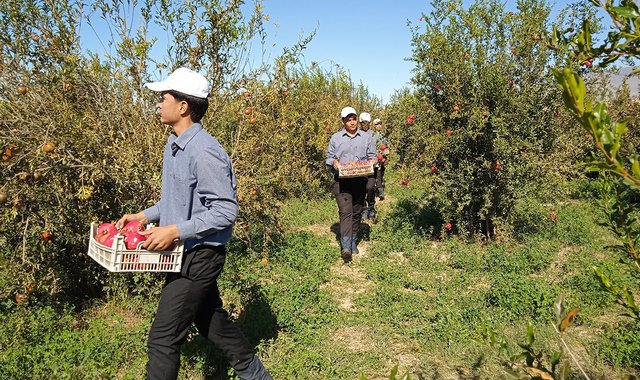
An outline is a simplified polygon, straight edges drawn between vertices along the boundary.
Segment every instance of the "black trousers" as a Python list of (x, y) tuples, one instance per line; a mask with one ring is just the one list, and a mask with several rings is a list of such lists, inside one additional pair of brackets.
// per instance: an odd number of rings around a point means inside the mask
[(364, 206), (366, 192), (367, 178), (363, 177), (358, 177), (354, 178), (338, 179), (334, 182), (333, 189), (333, 193), (336, 197), (339, 211), (341, 239), (350, 238), (358, 233), (361, 222), (361, 217)]
[(371, 209), (375, 206), (376, 187), (377, 181), (378, 169), (374, 167), (374, 175), (367, 178), (366, 191), (366, 199), (367, 207)]
[(151, 327), (148, 338), (148, 352), (147, 379), (177, 379), (180, 363), (180, 348), (186, 337), (189, 328), (193, 322), (200, 333), (222, 350), (227, 359), (234, 368), (241, 369), (248, 365), (254, 354), (253, 348), (241, 331), (229, 318), (227, 313), (222, 307), (222, 302), (216, 280), (222, 272), (226, 256), (224, 246), (200, 248), (185, 254), (182, 272), (178, 274), (169, 274), (162, 291), (156, 315)]
[(384, 184), (384, 175), (386, 166), (382, 163), (377, 170), (375, 174), (375, 189), (378, 196), (382, 193), (383, 193), (385, 185)]

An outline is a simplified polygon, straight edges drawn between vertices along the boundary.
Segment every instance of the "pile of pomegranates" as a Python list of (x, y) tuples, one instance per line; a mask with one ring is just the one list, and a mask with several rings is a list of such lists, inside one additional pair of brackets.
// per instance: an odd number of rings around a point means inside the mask
[(120, 231), (116, 228), (115, 223), (104, 223), (99, 226), (96, 232), (95, 240), (99, 243), (107, 247), (113, 247), (114, 240), (117, 235), (120, 234), (124, 236), (124, 242), (127, 249), (132, 250), (136, 249), (141, 242), (145, 241), (147, 237), (139, 232), (145, 231), (145, 226), (138, 221), (129, 221)]

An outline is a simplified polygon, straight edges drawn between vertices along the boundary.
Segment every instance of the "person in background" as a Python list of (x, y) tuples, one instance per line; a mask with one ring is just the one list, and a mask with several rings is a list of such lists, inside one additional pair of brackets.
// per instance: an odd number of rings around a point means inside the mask
[(226, 256), (225, 244), (231, 239), (233, 225), (238, 212), (236, 196), (236, 180), (230, 159), (220, 143), (203, 128), (201, 120), (208, 107), (208, 98), (211, 88), (207, 78), (187, 68), (178, 68), (164, 81), (145, 84), (148, 89), (161, 93), (157, 106), (161, 122), (171, 127), (172, 131), (164, 148), (161, 195), (158, 203), (136, 214), (126, 214), (117, 221), (116, 228), (122, 228), (128, 221), (158, 222), (158, 226), (141, 233), (148, 236), (142, 247), (149, 250), (170, 250), (178, 240), (184, 242), (182, 272), (168, 274), (162, 290), (159, 303), (148, 337), (147, 379), (177, 379), (180, 366), (180, 349), (187, 336), (189, 328), (194, 322), (200, 334), (220, 348), (241, 380), (273, 380), (239, 328), (232, 322), (222, 306), (217, 280), (223, 269)]
[(375, 176), (375, 191), (380, 201), (384, 200), (384, 189), (385, 185), (384, 180), (384, 174), (386, 169), (386, 165), (389, 153), (388, 140), (382, 131), (383, 127), (381, 120), (377, 117), (373, 122), (375, 130), (373, 134), (374, 139), (379, 152), (378, 159), (378, 164)]
[[(376, 173), (377, 167), (374, 167), (374, 174), (367, 178), (365, 204), (362, 214), (362, 221), (369, 219), (375, 220), (376, 215), (375, 206), (375, 193)], [(359, 116), (360, 129), (365, 132), (371, 134), (370, 129), (371, 115), (366, 112), (362, 112)]]
[(334, 182), (332, 186), (332, 192), (336, 198), (339, 212), (340, 224), (340, 233), (341, 255), (345, 264), (352, 260), (352, 254), (358, 253), (357, 244), (357, 237), (361, 222), (361, 216), (364, 206), (366, 191), (367, 177), (340, 178), (339, 173), (340, 165), (358, 162), (371, 161), (375, 162), (377, 154), (374, 140), (370, 134), (358, 129), (358, 117), (355, 109), (351, 107), (344, 107), (341, 111), (340, 115), (344, 128), (331, 136), (326, 153), (326, 162), (334, 176)]

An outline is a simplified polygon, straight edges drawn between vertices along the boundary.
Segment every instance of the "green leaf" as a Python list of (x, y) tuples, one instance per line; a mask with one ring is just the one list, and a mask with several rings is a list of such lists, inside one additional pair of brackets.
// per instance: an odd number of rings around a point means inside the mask
[(609, 171), (614, 170), (617, 168), (615, 166), (610, 164), (606, 162), (593, 162), (586, 170), (591, 171), (598, 172), (602, 170)]
[(391, 370), (390, 377), (389, 375), (389, 380), (396, 380), (396, 378), (398, 370), (398, 364), (396, 364)]
[(601, 135), (600, 134), (600, 139), (605, 148), (613, 143), (614, 139), (613, 133), (609, 130), (607, 129), (603, 129)]
[(527, 328), (527, 334), (528, 344), (529, 346), (533, 345), (534, 341), (535, 341), (534, 328), (532, 323), (530, 322), (529, 321)]
[(615, 123), (615, 132), (618, 137), (620, 137), (625, 134), (628, 130), (627, 125), (627, 121), (625, 121), (621, 122)]
[(514, 355), (510, 357), (510, 361), (514, 363), (517, 363), (528, 358), (530, 356), (529, 352), (523, 352), (517, 355)]
[(640, 189), (640, 185), (639, 185), (631, 179), (627, 177), (624, 177), (623, 179), (623, 183), (628, 186), (635, 189)]
[(576, 73), (567, 68), (563, 69), (563, 75), (566, 80), (566, 84), (565, 91), (570, 101), (570, 108), (574, 109), (578, 114), (584, 113), (585, 107), (584, 100), (586, 93), (586, 88), (584, 82), (580, 76)]
[(557, 323), (559, 323), (562, 318), (562, 316), (564, 313), (563, 297), (564, 296), (560, 295), (553, 305), (554, 314), (556, 315)]
[(553, 29), (551, 35), (551, 45), (555, 47), (558, 45), (559, 39), (558, 34), (559, 36), (559, 32), (556, 26), (554, 24)]
[(600, 270), (594, 267), (595, 268), (593, 268), (596, 275), (601, 283), (605, 288), (610, 289), (612, 285), (610, 279)]
[(554, 368), (559, 362), (563, 354), (561, 351), (557, 351), (559, 352), (554, 352), (551, 359), (551, 363)]
[(626, 289), (624, 291), (624, 295), (626, 299), (627, 305), (632, 308), (633, 308), (636, 306), (635, 301), (633, 294)]
[(640, 179), (640, 160), (639, 160), (636, 158), (630, 158), (629, 160), (631, 164), (632, 172), (633, 176), (637, 179)]
[(570, 361), (565, 361), (562, 366), (558, 376), (559, 376), (559, 380), (563, 380), (568, 379), (571, 371)]
[(624, 18), (636, 18), (640, 16), (636, 10), (634, 8), (630, 7), (610, 7), (609, 10), (615, 14)]

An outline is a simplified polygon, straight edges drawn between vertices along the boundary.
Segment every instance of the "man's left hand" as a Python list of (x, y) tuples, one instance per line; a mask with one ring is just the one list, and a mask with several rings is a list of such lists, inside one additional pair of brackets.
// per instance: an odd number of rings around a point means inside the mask
[(179, 237), (179, 231), (176, 224), (160, 227), (155, 227), (141, 232), (141, 234), (147, 236), (147, 240), (143, 243), (142, 248), (155, 251), (169, 250), (175, 248), (175, 242)]

